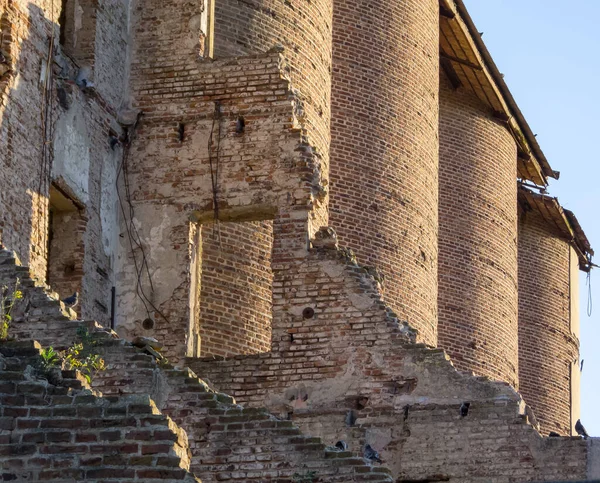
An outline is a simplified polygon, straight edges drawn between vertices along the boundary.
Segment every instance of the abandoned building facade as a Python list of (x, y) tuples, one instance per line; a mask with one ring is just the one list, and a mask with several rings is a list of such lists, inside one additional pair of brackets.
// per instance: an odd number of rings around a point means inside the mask
[[(600, 449), (593, 439), (580, 439), (573, 428), (579, 417), (579, 343), (578, 274), (591, 269), (592, 248), (575, 216), (545, 192), (550, 178), (557, 179), (460, 0), (0, 0), (0, 286), (21, 287), (23, 294), (0, 357), (0, 469), (17, 481), (440, 481), (463, 482), (564, 481), (600, 477)], [(42, 346), (67, 347), (83, 323), (97, 336), (107, 367), (88, 384), (65, 376), (61, 383), (33, 381), (26, 370)], [(163, 354), (146, 355), (126, 342), (140, 336), (159, 340)], [(378, 451), (384, 463), (362, 458), (366, 444)], [(78, 291), (76, 313), (59, 301)], [(346, 441), (347, 450), (331, 449), (337, 441)]]

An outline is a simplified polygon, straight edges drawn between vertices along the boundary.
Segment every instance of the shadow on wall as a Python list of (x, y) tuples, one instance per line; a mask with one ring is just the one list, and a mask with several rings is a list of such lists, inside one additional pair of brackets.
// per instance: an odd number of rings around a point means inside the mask
[(3, 1), (0, 5), (0, 31), (2, 43), (0, 49), (2, 56), (0, 86), (3, 104), (0, 108), (0, 143), (4, 148), (0, 152), (0, 185), (7, 188), (0, 190), (0, 240), (8, 247), (17, 251), (23, 262), (30, 267), (40, 280), (44, 280), (46, 271), (48, 205), (48, 182), (50, 174), (50, 157), (49, 148), (46, 144), (49, 113), (45, 108), (44, 95), (49, 93), (49, 89), (43, 89), (48, 75), (47, 64), (43, 62), (38, 69), (25, 69), (26, 66), (40, 66), (39, 58), (48, 58), (49, 34), (49, 23), (39, 6), (30, 4), (28, 15), (20, 11), (15, 3)]

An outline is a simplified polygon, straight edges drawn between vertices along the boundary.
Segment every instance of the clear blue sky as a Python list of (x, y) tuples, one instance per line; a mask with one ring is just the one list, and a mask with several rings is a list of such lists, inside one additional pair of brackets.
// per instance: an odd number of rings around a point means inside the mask
[[(600, 30), (597, 24), (600, 17), (600, 0), (464, 0), (469, 11), (500, 71), (505, 74), (505, 80), (537, 138), (553, 169), (561, 172), (560, 180), (551, 182), (550, 194), (558, 197), (562, 205), (575, 213), (597, 253), (596, 262), (600, 264), (600, 227), (597, 220), (600, 215), (600, 169), (598, 143), (600, 139)], [(582, 376), (582, 421), (591, 436), (600, 436), (600, 380), (600, 268), (591, 274), (593, 309), (592, 316), (588, 318), (585, 308), (587, 304), (587, 289), (583, 275), (580, 282), (581, 332), (581, 356), (585, 361)]]

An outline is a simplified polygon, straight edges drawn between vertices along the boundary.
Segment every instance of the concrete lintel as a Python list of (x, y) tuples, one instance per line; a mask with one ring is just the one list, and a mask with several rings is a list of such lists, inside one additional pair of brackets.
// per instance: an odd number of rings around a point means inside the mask
[[(243, 206), (224, 209), (220, 209), (218, 213), (218, 220), (222, 222), (240, 222), (255, 221), (270, 220), (274, 219), (278, 211), (277, 207), (267, 204), (256, 204), (258, 205)], [(208, 223), (215, 221), (215, 213), (212, 209), (209, 211), (201, 210), (194, 210), (190, 215), (190, 221), (201, 224)]]

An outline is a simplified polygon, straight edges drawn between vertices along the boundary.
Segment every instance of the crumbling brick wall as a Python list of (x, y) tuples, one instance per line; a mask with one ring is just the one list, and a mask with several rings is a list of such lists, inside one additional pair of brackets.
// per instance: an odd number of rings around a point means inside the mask
[[(321, 437), (329, 444), (344, 438), (354, 451), (361, 451), (367, 442), (378, 450), (396, 478), (410, 481), (441, 476), (449, 481), (474, 482), (487, 478), (509, 481), (517, 473), (521, 481), (538, 481), (576, 478), (586, 474), (587, 443), (576, 438), (550, 442), (537, 432), (520, 397), (509, 385), (459, 372), (451, 365), (444, 351), (412, 343), (410, 328), (398, 324), (382, 302), (376, 281), (342, 251), (320, 245), (319, 239), (304, 261), (286, 264), (284, 275), (274, 291), (274, 344), (272, 353), (250, 356), (239, 356), (218, 361), (211, 359), (187, 359), (190, 366), (216, 387), (233, 395), (248, 406), (266, 406), (274, 414), (291, 419), (307, 432)], [(463, 402), (470, 403), (469, 411), (462, 417), (460, 408)], [(275, 280), (280, 266), (275, 265)]]
[(88, 386), (67, 371), (54, 374), (52, 384), (40, 375), (40, 345), (31, 340), (18, 343), (0, 343), (0, 464), (2, 481), (84, 481), (97, 482), (116, 478), (120, 481), (175, 481), (200, 482), (189, 471), (189, 449), (187, 435), (167, 417), (160, 413), (148, 396), (133, 396), (107, 399), (91, 393)]
[(447, 78), (443, 75), (440, 93), (440, 188), (439, 277), (439, 346), (447, 350), (457, 368), (507, 382), (518, 388), (517, 267), (517, 226), (516, 145), (510, 133), (476, 97), (464, 91), (452, 89)]
[[(118, 324), (120, 333), (127, 337), (141, 333), (157, 336), (164, 342), (169, 357), (178, 358), (184, 355), (191, 317), (188, 294), (196, 268), (191, 267), (192, 254), (196, 252), (192, 234), (195, 224), (213, 220), (217, 215), (221, 221), (241, 222), (273, 219), (274, 235), (273, 261), (278, 253), (283, 260), (306, 248), (307, 234), (313, 231), (320, 218), (311, 214), (321, 208), (315, 194), (320, 191), (319, 160), (299, 120), (299, 99), (292, 89), (285, 73), (285, 61), (280, 52), (274, 50), (265, 54), (193, 64), (170, 80), (173, 71), (166, 67), (158, 75), (162, 76), (160, 82), (141, 75), (133, 80), (138, 93), (137, 101), (144, 114), (138, 126), (124, 166), (129, 193), (124, 202), (127, 207), (127, 219), (122, 229), (120, 260), (120, 289), (118, 295)], [(155, 323), (151, 331), (143, 330), (143, 320), (151, 317)], [(140, 237), (141, 243), (132, 245), (138, 262), (133, 261), (130, 236)], [(154, 279), (151, 285), (143, 265), (144, 259)], [(240, 117), (245, 120), (244, 132), (240, 133), (238, 127)], [(138, 297), (138, 277), (144, 293)]]
[[(123, 472), (122, 478), (168, 478), (178, 481), (186, 474), (187, 465), (206, 482), (235, 480), (260, 481), (270, 477), (286, 483), (312, 475), (322, 481), (341, 482), (358, 481), (391, 482), (390, 471), (345, 451), (328, 447), (318, 438), (303, 434), (292, 422), (276, 418), (264, 409), (242, 408), (228, 395), (215, 393), (189, 369), (178, 369), (148, 353), (148, 348), (138, 349), (96, 324), (69, 319), (58, 301), (28, 279), (24, 280), (23, 293), (11, 331), (20, 341), (0, 344), (0, 402), (18, 407), (0, 408), (0, 462), (7, 455), (10, 469), (23, 470), (23, 459), (11, 458), (12, 452), (58, 454), (69, 464), (68, 473), (85, 480), (100, 475), (107, 477)], [(95, 352), (104, 358), (107, 368), (93, 376), (93, 388), (102, 391), (104, 398), (91, 397), (88, 392), (82, 397), (53, 399), (46, 395), (39, 413), (36, 399), (18, 397), (30, 391), (37, 395), (50, 385), (44, 380), (35, 380), (35, 369), (39, 364), (40, 344), (32, 343), (30, 338), (40, 336), (45, 344), (62, 348), (78, 340), (77, 331), (83, 325), (88, 328)], [(29, 268), (21, 266), (11, 252), (2, 249), (0, 253), (0, 284), (11, 283), (18, 273), (26, 274)], [(31, 427), (6, 415), (31, 416), (32, 410), (39, 421), (33, 421)], [(156, 406), (187, 431), (188, 438), (167, 419), (156, 411)], [(14, 358), (16, 348), (25, 348), (32, 361)], [(16, 445), (26, 432), (28, 441), (39, 445)], [(56, 448), (46, 449), (44, 442), (54, 440)], [(60, 474), (53, 469), (46, 476), (52, 479)], [(53, 459), (39, 463), (53, 465)], [(88, 451), (93, 453), (93, 458), (85, 458)], [(75, 427), (80, 431), (64, 431)], [(23, 304), (30, 309), (21, 311)], [(114, 456), (115, 447), (121, 451)]]
[[(66, 54), (60, 44), (59, 25), (61, 2), (40, 1), (36, 2), (5, 1), (1, 7), (3, 52), (11, 68), (0, 79), (2, 101), (0, 108), (0, 144), (7, 147), (0, 152), (0, 185), (11, 188), (0, 190), (0, 237), (4, 244), (16, 250), (41, 282), (46, 280), (48, 259), (49, 188), (52, 182), (57, 182), (80, 204), (81, 214), (87, 221), (83, 235), (83, 252), (77, 249), (77, 267), (81, 272), (81, 308), (84, 315), (108, 324), (110, 319), (111, 289), (115, 282), (113, 268), (117, 233), (109, 220), (117, 220), (116, 198), (111, 181), (115, 179), (120, 151), (109, 146), (109, 132), (120, 133), (120, 128), (116, 121), (116, 111), (122, 99), (125, 55), (123, 38), (126, 32), (125, 4), (119, 9), (108, 8), (103, 1), (98, 2), (96, 16), (90, 20), (112, 26), (104, 33), (102, 47), (89, 46), (99, 63), (95, 72), (111, 78), (110, 89), (106, 82), (84, 92), (75, 82), (80, 66)], [(50, 67), (47, 63), (51, 39), (54, 43)], [(77, 232), (80, 227), (75, 223), (71, 228)], [(62, 293), (63, 297), (72, 293)]]
[(217, 224), (202, 224), (202, 243), (200, 311), (199, 322), (201, 356), (227, 356), (265, 352), (270, 350), (271, 344), (273, 276), (271, 265), (273, 241), (273, 221), (258, 222), (222, 223)]
[[(295, 273), (281, 285), (279, 304), (287, 313), (280, 319), (279, 334), (298, 334), (293, 338), (279, 337), (286, 352), (240, 357), (222, 362), (201, 361), (196, 365), (215, 380), (219, 377), (239, 395), (265, 402), (315, 435), (322, 435), (324, 442), (301, 435), (291, 421), (278, 421), (261, 409), (239, 409), (229, 396), (214, 393), (189, 371), (157, 366), (151, 357), (101, 331), (97, 347), (106, 359), (110, 369), (96, 376), (97, 387), (109, 394), (150, 394), (165, 411), (191, 433), (192, 469), (208, 482), (238, 478), (260, 481), (266, 474), (291, 479), (314, 469), (323, 481), (391, 481), (386, 469), (372, 466), (346, 452), (332, 452), (323, 446), (339, 437), (346, 439), (353, 451), (361, 452), (363, 443), (372, 443), (392, 467), (393, 476), (408, 480), (440, 477), (453, 482), (475, 482), (488, 478), (510, 482), (516, 473), (523, 482), (584, 478), (594, 445), (577, 438), (542, 438), (527, 421), (521, 399), (508, 385), (495, 383), (456, 372), (443, 352), (410, 342), (412, 332), (386, 311), (374, 281), (343, 252), (335, 249), (327, 237), (320, 238), (309, 263), (291, 263), (291, 271), (300, 270), (307, 286), (297, 285), (298, 277)], [(62, 315), (58, 307), (48, 301), (40, 306), (43, 294), (28, 281), (25, 298), (32, 301), (32, 314), (21, 321), (17, 334), (22, 337), (43, 336), (47, 343), (57, 345), (74, 340), (79, 321), (62, 321), (63, 329), (58, 329)], [(321, 287), (322, 306), (317, 304), (313, 316), (303, 310), (307, 303), (300, 291), (325, 278), (331, 281)], [(11, 277), (27, 269), (19, 266), (9, 252), (3, 251), (0, 258), (0, 275)], [(329, 331), (317, 333), (309, 326), (321, 322)], [(467, 414), (461, 414), (461, 401), (472, 403)], [(338, 367), (348, 360), (340, 377)]]
[(399, 2), (381, 2), (341, 0), (335, 3), (333, 28), (332, 119), (330, 225), (335, 228), (343, 245), (353, 249), (362, 264), (377, 267), (385, 276), (385, 299), (401, 318), (419, 330), (419, 339), (435, 347), (437, 340), (437, 276), (438, 135), (439, 3), (434, 0), (414, 0)]
[(279, 0), (258, 0), (250, 2), (235, 0), (220, 0), (215, 2), (215, 57), (220, 58), (253, 54), (266, 51), (276, 46), (283, 46), (288, 63), (287, 70), (293, 87), (298, 95), (301, 106), (301, 121), (315, 153), (317, 163), (316, 182), (321, 185), (316, 198), (321, 208), (313, 213), (316, 226), (326, 226), (328, 214), (326, 206), (329, 175), (329, 167), (332, 53), (332, 0), (291, 0), (283, 2)]
[(524, 398), (532, 407), (544, 433), (552, 431), (565, 435), (571, 435), (575, 422), (571, 420), (571, 372), (579, 361), (579, 342), (571, 329), (570, 272), (570, 244), (534, 210), (522, 213), (519, 222), (519, 372), (520, 390)]

